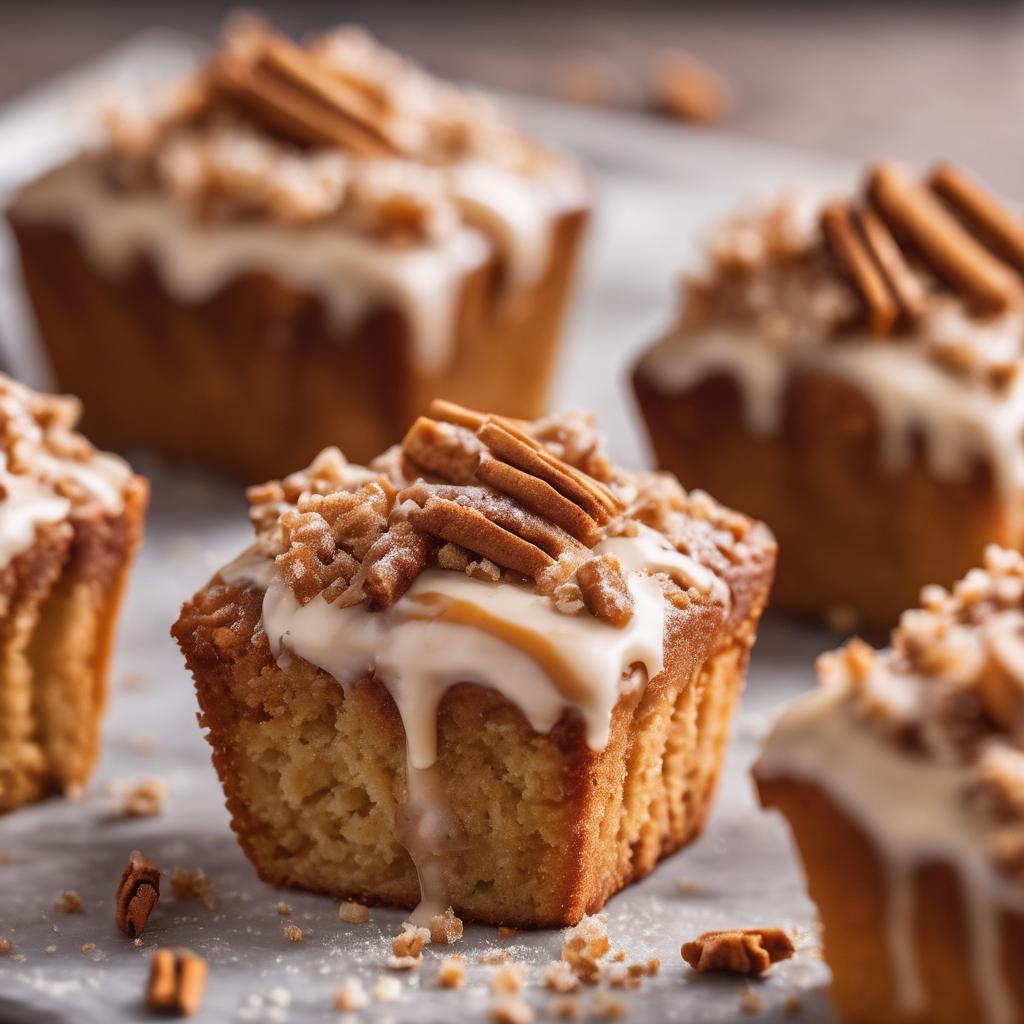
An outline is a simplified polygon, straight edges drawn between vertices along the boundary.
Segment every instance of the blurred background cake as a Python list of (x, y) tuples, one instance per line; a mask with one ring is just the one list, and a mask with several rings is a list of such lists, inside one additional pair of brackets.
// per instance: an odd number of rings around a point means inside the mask
[(589, 419), (577, 414), (523, 424), (441, 403), (415, 423), (401, 445), (364, 469), (329, 448), (305, 471), (249, 491), (257, 542), (185, 604), (173, 630), (195, 679), (202, 715), (239, 841), (263, 880), (375, 903), (415, 906), (421, 924), (451, 905), (459, 917), (532, 928), (573, 924), (703, 830), (774, 563), (774, 543), (766, 528), (661, 475), (623, 471), (604, 457)]
[(949, 585), (977, 562), (990, 541), (1017, 548), (1024, 537), (1024, 380), (1020, 373), (1024, 340), (1024, 221), (965, 173), (945, 164), (920, 181), (898, 165), (881, 165), (867, 172), (863, 193), (830, 199), (805, 191), (788, 193), (729, 220), (713, 236), (708, 270), (686, 282), (682, 316), (668, 334), (641, 357), (634, 370), (634, 389), (659, 463), (689, 486), (700, 486), (769, 523), (779, 539), (781, 554), (773, 605), (787, 612), (824, 618), (838, 628), (887, 629), (928, 581)]
[(37, 394), (0, 374), (0, 814), (51, 793), (73, 792), (85, 783), (99, 753), (100, 719), (106, 700), (108, 666), (122, 592), (141, 534), (148, 494), (146, 482), (117, 457), (96, 451), (74, 428), (80, 411), (72, 398)]
[(253, 480), (284, 473), (332, 442), (364, 461), (400, 438), (416, 412), (436, 395), (484, 404), (505, 414), (535, 416), (543, 411), (563, 313), (589, 202), (589, 186), (574, 165), (544, 150), (514, 129), (482, 97), (435, 80), (354, 28), (339, 29), (300, 47), (257, 21), (242, 19), (229, 26), (221, 50), (199, 72), (176, 87), (107, 104), (103, 142), (24, 188), (8, 210), (41, 335), (59, 385), (83, 397), (88, 433), (103, 445), (144, 447)]
[(859, 639), (820, 660), (821, 687), (783, 711), (754, 770), (763, 805), (780, 809), (791, 826), (824, 927), (825, 955), (833, 974), (832, 993), (843, 1024), (958, 1024), (968, 1021), (1008, 1024), (1024, 1020), (1024, 978), (1019, 965), (1024, 931), (1024, 561), (1018, 552), (990, 547), (982, 565), (949, 590), (930, 585), (921, 594), (921, 607), (905, 613), (889, 647), (877, 652)]

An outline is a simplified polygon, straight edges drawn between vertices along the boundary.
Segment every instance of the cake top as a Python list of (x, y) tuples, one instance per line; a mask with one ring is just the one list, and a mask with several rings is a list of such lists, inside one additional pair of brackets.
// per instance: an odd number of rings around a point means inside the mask
[(1024, 221), (960, 169), (941, 163), (921, 182), (897, 164), (879, 164), (869, 169), (861, 195), (822, 200), (821, 196), (795, 191), (725, 222), (711, 239), (708, 271), (687, 281), (684, 329), (731, 321), (755, 326), (758, 335), (773, 346), (869, 338), (880, 343), (905, 346), (909, 340), (921, 341), (928, 356), (951, 373), (985, 381), (998, 393), (1016, 380), (1024, 337)]
[(191, 78), (160, 94), (118, 99), (104, 111), (105, 157), (116, 182), (130, 188), (155, 188), (168, 192), (201, 218), (245, 218), (260, 214), (291, 224), (330, 220), (352, 230), (400, 244), (436, 240), (453, 231), (463, 218), (473, 221), (472, 183), (454, 180), (480, 168), (533, 183), (565, 183), (568, 167), (512, 127), (483, 96), (435, 79), (355, 27), (341, 27), (300, 46), (250, 16), (229, 24), (220, 51)]
[(922, 608), (905, 612), (888, 648), (877, 652), (859, 639), (820, 659), (819, 670), (823, 686), (862, 723), (901, 750), (920, 760), (934, 762), (937, 768), (962, 771), (967, 782), (960, 794), (970, 807), (998, 865), (1024, 885), (1024, 558), (1017, 552), (990, 546), (985, 554), (983, 567), (973, 570), (950, 590), (931, 585), (922, 592)]
[(728, 603), (730, 597), (722, 579), (744, 558), (752, 521), (720, 506), (701, 492), (687, 493), (667, 474), (627, 472), (613, 465), (602, 451), (591, 417), (576, 413), (528, 423), (474, 412), (440, 400), (413, 425), (402, 442), (365, 468), (349, 465), (335, 448), (323, 451), (305, 472), (248, 490), (259, 551), (275, 558), (276, 570), (303, 606), (318, 596), (338, 608), (361, 604), (370, 609), (386, 609), (400, 599), (421, 572), (432, 567), (486, 581), (508, 581), (532, 589), (566, 615), (588, 615), (623, 628), (634, 611), (625, 576), (636, 569), (609, 551), (595, 552), (598, 545), (620, 537), (640, 538), (668, 601), (682, 609), (694, 601)]

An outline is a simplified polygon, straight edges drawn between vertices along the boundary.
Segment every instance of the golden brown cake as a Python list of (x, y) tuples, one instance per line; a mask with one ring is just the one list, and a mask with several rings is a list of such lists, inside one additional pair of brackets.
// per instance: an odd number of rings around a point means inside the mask
[(43, 341), (60, 386), (83, 397), (89, 436), (114, 447), (141, 446), (257, 481), (307, 463), (325, 444), (340, 443), (351, 457), (366, 461), (394, 442), (435, 395), (481, 403), (508, 415), (539, 416), (544, 410), (561, 322), (590, 199), (590, 186), (575, 165), (540, 148), (505, 122), (484, 98), (435, 80), (354, 28), (339, 29), (300, 48), (263, 25), (244, 20), (229, 28), (222, 49), (206, 67), (169, 94), (111, 104), (103, 143), (24, 188), (8, 210)]
[(1020, 548), (1024, 526), (1024, 382), (1020, 374), (1024, 333), (1024, 224), (960, 171), (943, 165), (920, 184), (899, 167), (884, 164), (869, 171), (863, 195), (833, 199), (796, 191), (727, 221), (713, 237), (708, 270), (687, 282), (680, 322), (640, 358), (634, 372), (634, 388), (660, 467), (767, 522), (779, 540), (781, 556), (772, 606), (797, 615), (823, 618), (845, 629), (888, 630), (929, 581), (949, 585), (977, 563), (988, 542)]
[(437, 402), (397, 446), (365, 468), (347, 463), (336, 448), (325, 450), (305, 472), (249, 490), (257, 542), (186, 603), (173, 630), (195, 679), (205, 727), (239, 841), (263, 880), (367, 902), (415, 907), (421, 921), (451, 905), (460, 917), (521, 927), (572, 924), (697, 834), (704, 825), (773, 567), (775, 544), (764, 526), (722, 508), (702, 493), (685, 494), (670, 476), (622, 471), (602, 454), (590, 418), (576, 413), (527, 424)]
[(1024, 972), (1020, 971), (1024, 929), (1024, 560), (1019, 553), (990, 546), (983, 563), (952, 588), (925, 587), (920, 609), (905, 612), (888, 648), (877, 652), (859, 639), (820, 660), (821, 687), (782, 712), (754, 770), (763, 805), (780, 809), (791, 826), (824, 927), (825, 956), (833, 973), (833, 998), (843, 1024), (1013, 1024), (1024, 1020)]
[(107, 674), (118, 610), (129, 568), (140, 540), (148, 493), (147, 483), (117, 457), (98, 452), (74, 429), (80, 410), (75, 399), (38, 394), (0, 374), (0, 814), (52, 793), (73, 790), (85, 783), (98, 755), (100, 721), (105, 702)]

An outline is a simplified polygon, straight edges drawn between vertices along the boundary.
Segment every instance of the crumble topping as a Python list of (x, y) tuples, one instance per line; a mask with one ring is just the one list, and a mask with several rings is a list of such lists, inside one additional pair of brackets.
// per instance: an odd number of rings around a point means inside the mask
[(437, 80), (355, 27), (341, 27), (300, 46), (258, 20), (248, 16), (229, 23), (219, 53), (191, 78), (150, 97), (113, 97), (100, 113), (105, 145), (98, 158), (116, 187), (167, 192), (199, 219), (239, 219), (263, 214), (289, 225), (328, 221), (394, 245), (435, 242), (451, 234), (472, 211), (461, 209), (450, 174), (455, 166), (483, 162), (516, 175), (538, 177), (549, 173), (556, 160), (511, 126), (484, 97)]
[(901, 344), (912, 334), (930, 360), (950, 373), (982, 382), (999, 394), (1017, 379), (1024, 338), (1024, 222), (964, 172), (947, 164), (939, 165), (920, 183), (898, 165), (881, 164), (869, 169), (862, 195), (832, 199), (793, 190), (735, 216), (720, 225), (710, 241), (706, 271), (685, 281), (684, 329), (733, 323), (751, 327), (768, 344), (782, 347), (838, 341), (865, 327), (875, 338)]
[(995, 862), (1016, 880), (1024, 882), (1024, 556), (991, 544), (985, 553), (982, 567), (973, 570), (950, 589), (930, 585), (921, 592), (921, 607), (904, 613), (887, 649), (876, 651), (857, 639), (818, 660), (822, 683), (839, 691), (854, 713), (870, 727), (914, 755), (968, 768), (971, 781), (963, 795), (975, 816)]
[[(400, 599), (422, 570), (434, 567), (492, 581), (503, 580), (532, 585), (564, 614), (588, 614), (620, 627), (633, 617), (632, 600), (623, 568), (615, 557), (593, 551), (601, 540), (653, 530), (672, 548), (721, 576), (747, 553), (744, 543), (752, 521), (719, 506), (701, 491), (688, 494), (667, 474), (631, 473), (613, 466), (601, 450), (593, 421), (579, 413), (527, 423), (481, 414), (444, 402), (434, 402), (430, 416), (419, 418), (400, 445), (364, 468), (349, 465), (337, 449), (325, 449), (305, 472), (249, 489), (250, 518), (257, 533), (257, 552), (275, 559), (277, 571), (302, 605), (319, 596), (341, 608), (364, 602), (371, 610), (388, 608)], [(679, 607), (711, 599), (698, 588), (658, 572), (666, 598)]]

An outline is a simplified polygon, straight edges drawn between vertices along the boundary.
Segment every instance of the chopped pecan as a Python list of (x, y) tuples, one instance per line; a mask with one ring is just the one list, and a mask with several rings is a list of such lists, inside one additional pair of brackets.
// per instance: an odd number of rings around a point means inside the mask
[(122, 932), (134, 939), (142, 934), (149, 917), (159, 899), (160, 881), (160, 868), (136, 850), (131, 853), (122, 874), (115, 901), (115, 920)]
[(432, 545), (428, 537), (404, 524), (397, 525), (379, 538), (367, 554), (364, 587), (366, 597), (371, 608), (387, 608), (394, 604), (406, 591), (416, 578), (427, 566)]
[(984, 312), (1002, 312), (1019, 298), (1022, 290), (1020, 278), (965, 230), (934, 193), (913, 181), (898, 167), (887, 163), (874, 168), (869, 178), (868, 191), (871, 201), (895, 234), (910, 241), (925, 261), (952, 287), (961, 291)]
[(623, 627), (631, 620), (633, 613), (633, 601), (618, 559), (608, 554), (589, 559), (577, 569), (576, 580), (581, 592), (584, 605), (591, 614), (618, 627)]
[(750, 928), (746, 929), (706, 932), (691, 942), (683, 943), (681, 950), (682, 958), (698, 972), (723, 971), (749, 975), (762, 975), (776, 962), (787, 959), (793, 955), (794, 947), (791, 938), (784, 930), (776, 928)]
[(429, 408), (429, 414), (436, 419), (468, 428), (474, 431), (478, 430), (487, 420), (487, 415), (472, 410), (452, 402), (440, 399), (434, 399)]
[(152, 959), (146, 995), (146, 1007), (153, 1011), (169, 1012), (182, 1016), (192, 1016), (198, 1012), (202, 1003), (205, 987), (207, 969), (205, 961), (186, 950), (173, 950), (162, 948), (156, 950)]
[(925, 292), (920, 280), (908, 264), (903, 253), (888, 227), (870, 206), (855, 209), (853, 216), (860, 231), (900, 308), (903, 323), (909, 323), (917, 319), (922, 313), (925, 299)]
[(402, 453), (407, 462), (413, 466), (419, 475), (432, 475), (451, 483), (468, 484), (474, 479), (482, 447), (472, 431), (461, 426), (420, 416), (402, 440)]

